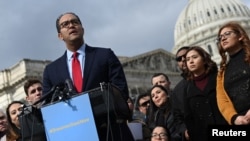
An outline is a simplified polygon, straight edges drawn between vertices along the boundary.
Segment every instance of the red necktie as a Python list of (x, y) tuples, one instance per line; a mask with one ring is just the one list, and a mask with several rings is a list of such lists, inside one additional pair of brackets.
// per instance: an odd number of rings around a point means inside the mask
[(80, 63), (77, 57), (79, 53), (75, 52), (74, 52), (73, 56), (72, 65), (72, 71), (73, 75), (72, 73), (74, 85), (76, 89), (76, 90), (79, 94), (82, 90), (83, 81), (81, 68)]

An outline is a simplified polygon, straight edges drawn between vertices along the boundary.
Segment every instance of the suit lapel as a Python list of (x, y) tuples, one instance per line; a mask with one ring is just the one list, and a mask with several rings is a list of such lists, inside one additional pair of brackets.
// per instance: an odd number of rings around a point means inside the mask
[(61, 73), (61, 77), (62, 76), (64, 80), (71, 78), (69, 73), (67, 61), (67, 56), (66, 51), (62, 57), (61, 57), (59, 61), (60, 63), (59, 62), (58, 68), (59, 72), (57, 73)]
[[(89, 77), (92, 67), (95, 57), (95, 52), (94, 48), (90, 47), (91, 46), (86, 45), (85, 52), (85, 59), (84, 74), (84, 83), (87, 84), (88, 84), (88, 81)], [(85, 90), (86, 86), (85, 84), (83, 90)]]

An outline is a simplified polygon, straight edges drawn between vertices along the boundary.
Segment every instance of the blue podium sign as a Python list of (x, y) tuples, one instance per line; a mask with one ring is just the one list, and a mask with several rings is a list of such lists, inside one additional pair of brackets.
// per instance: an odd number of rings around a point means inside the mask
[(88, 94), (83, 94), (70, 99), (65, 101), (61, 101), (50, 105), (45, 106), (41, 108), (42, 113), (46, 132), (47, 140), (50, 141), (56, 141), (79, 140), (84, 140), (99, 141), (98, 135), (92, 110), (90, 101), (89, 96)]

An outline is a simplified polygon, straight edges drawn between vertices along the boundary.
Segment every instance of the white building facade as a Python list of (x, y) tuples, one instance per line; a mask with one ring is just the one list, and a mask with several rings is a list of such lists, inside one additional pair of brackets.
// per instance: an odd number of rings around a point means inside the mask
[(243, 4), (241, 0), (189, 0), (188, 4), (183, 10), (179, 16), (175, 26), (175, 30), (174, 34), (175, 44), (171, 52), (175, 54), (178, 49), (183, 46), (200, 46), (206, 50), (211, 55), (213, 60), (219, 65), (220, 60), (220, 56), (217, 48), (216, 41), (218, 31), (221, 26), (226, 23), (231, 21), (235, 21), (240, 23), (244, 28), (250, 36), (250, 8)]

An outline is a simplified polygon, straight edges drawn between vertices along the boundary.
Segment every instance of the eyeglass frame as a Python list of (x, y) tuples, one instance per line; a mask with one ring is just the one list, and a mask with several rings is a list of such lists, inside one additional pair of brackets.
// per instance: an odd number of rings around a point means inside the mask
[(147, 107), (147, 106), (150, 102), (150, 100), (146, 101), (139, 105), (141, 107)]
[(182, 61), (182, 58), (185, 58), (186, 54), (179, 56), (174, 59), (178, 62)]
[(64, 28), (69, 28), (70, 24), (72, 24), (74, 26), (80, 25), (82, 23), (77, 19), (70, 19), (72, 20), (65, 21), (59, 24), (61, 29)]
[(217, 37), (216, 40), (217, 42), (221, 42), (222, 37), (225, 38), (226, 38), (230, 37), (232, 33), (236, 33), (236, 31), (232, 30), (228, 31), (227, 31)]
[(167, 133), (163, 133), (157, 134), (158, 133), (154, 133), (150, 136), (153, 138), (159, 138), (157, 137), (163, 138), (167, 138), (168, 137)]

